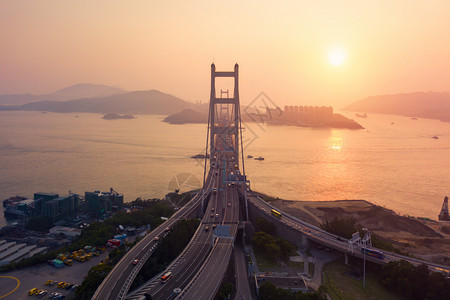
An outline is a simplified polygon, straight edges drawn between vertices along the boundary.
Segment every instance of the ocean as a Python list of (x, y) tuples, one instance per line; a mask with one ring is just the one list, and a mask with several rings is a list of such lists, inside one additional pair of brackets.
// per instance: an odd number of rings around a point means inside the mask
[[(450, 195), (450, 123), (427, 119), (414, 120), (409, 117), (369, 114), (367, 118), (357, 118), (354, 113), (342, 112), (347, 116), (354, 119), (364, 126), (364, 130), (302, 128), (291, 126), (270, 126), (260, 123), (244, 124), (243, 139), (245, 158), (245, 171), (254, 190), (285, 199), (310, 201), (323, 200), (363, 199), (393, 210), (401, 214), (437, 219), (445, 195)], [(107, 191), (111, 188), (124, 195), (125, 202), (140, 198), (159, 198), (178, 188), (182, 191), (200, 187), (203, 180), (203, 160), (190, 159), (192, 155), (204, 153), (206, 141), (206, 124), (172, 125), (162, 122), (163, 116), (141, 115), (131, 120), (103, 120), (101, 114), (71, 113), (66, 114), (16, 111), (8, 112), (0, 111), (0, 201), (14, 195), (32, 197), (34, 192), (54, 192), (62, 195), (96, 190)], [(248, 159), (247, 155), (265, 157), (263, 161)], [(0, 226), (7, 224), (0, 212)]]

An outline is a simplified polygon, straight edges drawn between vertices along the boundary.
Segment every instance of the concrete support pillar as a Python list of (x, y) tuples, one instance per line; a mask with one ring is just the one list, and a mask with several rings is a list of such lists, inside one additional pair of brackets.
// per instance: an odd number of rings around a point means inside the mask
[(349, 264), (348, 259), (348, 254), (346, 253), (344, 253), (344, 261), (345, 265), (348, 265)]

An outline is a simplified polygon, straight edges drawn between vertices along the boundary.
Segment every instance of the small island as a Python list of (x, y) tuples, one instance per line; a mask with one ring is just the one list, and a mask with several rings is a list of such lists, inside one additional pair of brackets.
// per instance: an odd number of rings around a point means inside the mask
[(184, 124), (194, 124), (198, 123), (202, 124), (207, 123), (207, 114), (205, 113), (201, 113), (192, 109), (186, 109), (182, 111), (168, 116), (162, 121), (171, 124), (175, 124), (179, 125)]
[[(284, 111), (280, 108), (272, 109), (267, 108), (265, 112), (261, 112), (248, 107), (242, 109), (242, 121), (249, 123), (264, 123), (270, 125), (287, 125), (303, 127), (324, 128), (362, 129), (365, 129), (359, 123), (340, 114), (333, 113), (333, 107), (295, 106), (285, 106)], [(169, 115), (162, 121), (171, 124), (203, 124), (207, 123), (207, 112), (200, 112), (190, 109), (186, 109), (181, 112)]]
[(121, 115), (114, 113), (108, 113), (103, 116), (102, 119), (108, 120), (125, 119), (134, 119), (136, 118), (132, 115)]

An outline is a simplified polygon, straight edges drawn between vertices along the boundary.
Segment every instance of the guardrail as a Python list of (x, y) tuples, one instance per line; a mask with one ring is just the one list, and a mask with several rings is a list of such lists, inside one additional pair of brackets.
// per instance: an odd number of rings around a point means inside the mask
[[(131, 293), (130, 297), (133, 297), (144, 289), (152, 282), (157, 279), (161, 277), (162, 274), (166, 272), (171, 270), (173, 266), (177, 261), (183, 257), (183, 256), (189, 249), (196, 241), (192, 238), (189, 242), (188, 244), (178, 256), (167, 266), (165, 270), (160, 273), (149, 280), (140, 287)], [(193, 236), (194, 238), (201, 230), (202, 224), (200, 224), (195, 232)], [(208, 193), (205, 193), (205, 197), (207, 197)]]
[[(340, 243), (343, 245), (343, 243), (341, 242), (348, 243), (349, 240), (335, 235), (313, 225), (299, 219), (284, 212), (283, 211), (283, 216), (296, 222), (313, 229), (320, 233), (324, 238), (335, 238), (329, 242), (332, 244), (336, 243), (337, 238), (341, 239)], [(425, 261), (418, 259), (405, 256), (380, 249), (372, 247), (372, 249), (378, 250), (382, 252), (387, 255), (408, 261), (435, 267), (443, 269), (450, 273), (450, 267), (445, 265), (441, 265), (430, 262)], [(280, 210), (264, 200), (261, 197), (251, 190), (250, 191), (253, 196), (259, 200), (263, 204), (271, 209)]]
[[(98, 299), (100, 293), (108, 281), (115, 272), (123, 265), (125, 260), (128, 259), (129, 254), (132, 250), (128, 251), (121, 259), (108, 274), (97, 289), (94, 295), (93, 295), (92, 299)], [(186, 205), (180, 209), (173, 214), (168, 221), (178, 220), (178, 216), (186, 213), (190, 213), (190, 210), (194, 209), (196, 205), (192, 206)], [(136, 249), (137, 246), (141, 244), (152, 240), (148, 234), (138, 243), (131, 249)], [(202, 195), (198, 192), (192, 199), (189, 203), (193, 204), (200, 201)], [(160, 229), (167, 227), (167, 220), (152, 231), (157, 231)], [(121, 297), (119, 294), (118, 297)], [(141, 268), (135, 268), (140, 269)], [(120, 298), (118, 299), (124, 299)]]

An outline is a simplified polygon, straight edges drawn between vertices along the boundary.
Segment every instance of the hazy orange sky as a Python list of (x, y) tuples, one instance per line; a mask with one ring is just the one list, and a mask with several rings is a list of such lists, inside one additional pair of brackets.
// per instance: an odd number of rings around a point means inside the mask
[[(375, 0), (371, 1), (196, 1), (103, 0), (51, 1), (0, 0), (0, 94), (15, 93), (46, 93), (81, 82), (98, 83), (118, 86), (128, 90), (158, 89), (190, 101), (209, 101), (210, 65), (213, 60), (218, 70), (232, 70), (234, 63), (239, 62), (241, 103), (249, 103), (262, 90), (281, 106), (287, 104), (328, 105), (341, 106), (370, 95), (420, 91), (450, 91), (450, 1)], [(328, 60), (328, 53), (334, 46), (340, 46), (346, 53), (346, 59), (341, 66), (332, 66)]]

